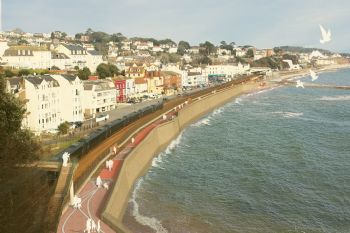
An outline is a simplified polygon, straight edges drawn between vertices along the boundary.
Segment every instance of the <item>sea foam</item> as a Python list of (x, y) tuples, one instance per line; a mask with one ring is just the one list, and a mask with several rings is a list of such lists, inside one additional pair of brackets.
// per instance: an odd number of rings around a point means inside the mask
[(141, 186), (143, 179), (144, 178), (142, 178), (137, 181), (137, 182), (130, 201), (133, 205), (132, 215), (135, 217), (136, 221), (143, 225), (148, 226), (154, 230), (157, 232), (155, 233), (167, 233), (168, 231), (164, 228), (159, 220), (153, 217), (148, 217), (141, 214), (139, 210), (139, 206), (136, 200), (137, 194)]
[(273, 114), (276, 114), (281, 116), (285, 118), (295, 118), (301, 116), (303, 116), (303, 113), (301, 112), (273, 112)]
[(349, 101), (350, 99), (350, 95), (340, 95), (338, 96), (324, 96), (321, 98), (320, 99), (320, 100), (325, 101)]
[(204, 125), (210, 125), (210, 117), (209, 117), (202, 119), (197, 122), (193, 124), (192, 125), (192, 126), (197, 127)]
[(183, 132), (181, 132), (178, 136), (177, 138), (172, 141), (171, 142), (165, 150), (166, 151), (162, 152), (152, 160), (152, 167), (156, 167), (161, 169), (165, 169), (160, 166), (160, 165), (163, 161), (164, 157), (165, 156), (171, 153), (174, 148), (176, 148), (176, 146), (180, 144), (182, 138)]

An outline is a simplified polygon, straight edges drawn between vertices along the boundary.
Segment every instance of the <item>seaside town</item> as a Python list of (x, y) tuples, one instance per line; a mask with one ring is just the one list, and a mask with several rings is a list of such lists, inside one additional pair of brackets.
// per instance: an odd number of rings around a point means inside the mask
[(64, 32), (56, 31), (49, 33), (31, 33), (23, 32), (20, 28), (12, 31), (2, 32), (0, 39), (0, 56), (1, 72), (6, 78), (7, 91), (14, 94), (25, 103), (27, 112), (22, 123), (23, 127), (27, 128), (37, 135), (44, 133), (59, 133), (60, 125), (69, 123), (72, 128), (79, 126), (86, 120), (106, 118), (109, 111), (118, 111), (118, 107), (127, 104), (133, 104), (152, 99), (181, 95), (193, 89), (204, 88), (230, 81), (241, 75), (261, 74), (269, 77), (274, 72), (300, 70), (306, 68), (349, 63), (349, 58), (347, 54), (334, 53), (329, 51), (297, 47), (256, 48), (250, 45), (237, 45), (233, 42), (222, 41), (218, 46), (208, 41), (197, 45), (191, 45), (185, 41), (175, 42), (170, 39), (158, 40), (151, 38), (128, 38), (119, 33), (110, 35), (103, 32), (96, 32), (91, 29), (73, 36), (68, 35)]
[[(4, 100), (0, 110), (5, 121), (0, 132), (6, 156), (1, 174), (12, 179), (3, 179), (3, 187), (11, 187), (8, 192), (2, 192), (3, 210), (0, 214), (7, 223), (0, 229), (16, 229), (12, 232), (50, 232), (134, 232), (164, 232), (169, 232), (160, 224), (146, 224), (154, 220), (134, 214), (131, 218), (129, 206), (131, 196), (138, 179), (143, 176), (157, 154), (179, 135), (184, 128), (207, 113), (241, 95), (281, 85), (289, 85), (304, 88), (304, 84), (298, 79), (295, 83), (293, 78), (310, 75), (313, 82), (321, 71), (350, 67), (350, 54), (333, 52), (324, 49), (289, 46), (258, 48), (253, 45), (240, 45), (233, 42), (221, 41), (218, 45), (207, 41), (194, 45), (186, 41), (175, 42), (171, 39), (159, 39), (139, 37), (128, 38), (121, 33), (110, 34), (88, 28), (85, 32), (72, 35), (59, 31), (48, 33), (30, 33), (17, 29), (0, 33), (0, 92), (0, 100)], [(326, 86), (337, 89), (349, 88), (345, 86)], [(133, 209), (139, 211), (134, 198)], [(288, 112), (288, 117), (301, 114)], [(13, 224), (14, 220), (22, 220), (21, 224)], [(325, 84), (311, 84), (320, 87)], [(9, 216), (4, 212), (11, 210)]]

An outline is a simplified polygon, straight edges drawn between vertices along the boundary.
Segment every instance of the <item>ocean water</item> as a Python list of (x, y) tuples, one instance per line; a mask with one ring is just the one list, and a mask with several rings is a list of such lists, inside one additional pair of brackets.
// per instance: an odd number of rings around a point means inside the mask
[[(131, 211), (137, 221), (152, 228), (156, 232), (173, 232), (177, 233), (192, 232), (244, 233), (301, 232), (319, 232), (350, 233), (350, 91), (330, 89), (297, 89), (293, 87), (280, 87), (242, 96), (209, 114), (191, 125), (163, 152), (155, 158), (148, 173), (138, 181), (130, 201)], [(350, 85), (350, 70), (343, 70), (336, 72), (323, 73), (316, 82), (329, 84)], [(310, 77), (304, 77), (302, 81), (310, 81)]]

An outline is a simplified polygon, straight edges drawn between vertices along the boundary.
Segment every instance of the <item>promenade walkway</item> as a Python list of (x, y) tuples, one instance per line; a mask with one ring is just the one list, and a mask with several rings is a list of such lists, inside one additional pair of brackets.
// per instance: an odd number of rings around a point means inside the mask
[[(99, 231), (105, 233), (116, 232), (106, 224), (100, 220), (100, 216), (103, 207), (107, 198), (109, 190), (103, 187), (98, 188), (96, 185), (96, 175), (88, 181), (76, 195), (82, 199), (82, 205), (80, 209), (76, 209), (71, 206), (68, 207), (66, 211), (62, 214), (57, 231), (59, 233), (83, 233), (86, 228), (86, 223), (88, 218), (92, 219), (96, 225), (100, 221), (101, 231)], [(98, 173), (104, 183), (110, 186), (115, 182), (122, 167), (123, 161), (132, 150), (156, 127), (161, 124), (172, 119), (172, 115), (176, 114), (174, 110), (168, 114), (166, 120), (160, 118), (137, 133), (134, 138), (134, 143), (130, 141), (125, 145), (123, 149), (116, 153), (113, 159), (113, 167), (110, 171), (103, 167)], [(93, 233), (98, 231), (89, 231)]]

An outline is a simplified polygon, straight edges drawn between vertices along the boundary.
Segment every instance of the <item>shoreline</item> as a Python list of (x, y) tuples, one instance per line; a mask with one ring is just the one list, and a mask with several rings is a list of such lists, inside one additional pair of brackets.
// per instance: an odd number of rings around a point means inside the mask
[[(132, 213), (132, 207), (130, 203), (131, 195), (130, 195), (126, 202), (126, 208), (122, 217), (122, 221), (118, 224), (124, 225), (129, 231), (134, 232), (156, 232), (150, 226), (143, 225), (136, 220)], [(245, 94), (256, 93), (263, 90), (267, 90), (275, 87), (282, 86), (282, 85), (270, 82), (269, 82), (277, 77), (270, 77), (267, 81), (266, 85), (262, 87), (256, 84), (252, 86), (247, 83), (243, 85), (249, 89), (242, 92), (237, 95), (232, 96), (229, 100), (215, 106), (208, 112), (203, 113), (195, 118), (192, 122), (197, 120), (204, 115), (208, 113), (213, 111), (219, 107)], [(305, 69), (296, 72), (278, 73), (278, 78), (281, 80), (294, 79), (300, 77), (300, 78), (309, 75), (309, 69)], [(350, 68), (350, 63), (345, 65), (340, 65), (323, 67), (317, 70), (318, 73), (337, 71), (342, 69), (346, 69)], [(162, 151), (168, 146), (168, 144), (178, 136), (178, 134), (173, 138), (172, 138), (165, 148), (161, 150), (153, 156), (151, 161)], [(139, 177), (142, 177), (149, 170), (150, 166), (149, 166), (142, 172), (145, 173)], [(183, 126), (181, 130), (188, 127), (190, 123)], [(133, 185), (131, 191), (132, 194), (135, 190)], [(191, 108), (191, 106), (188, 107)]]

